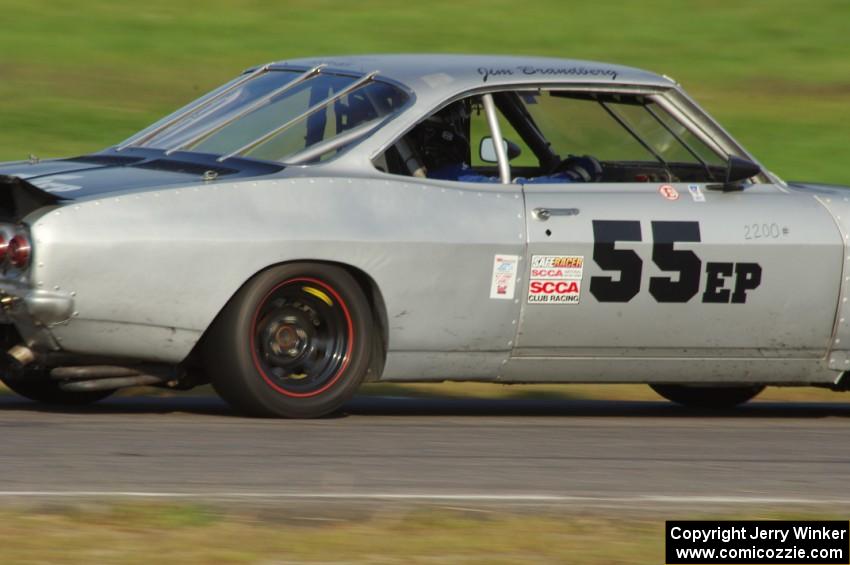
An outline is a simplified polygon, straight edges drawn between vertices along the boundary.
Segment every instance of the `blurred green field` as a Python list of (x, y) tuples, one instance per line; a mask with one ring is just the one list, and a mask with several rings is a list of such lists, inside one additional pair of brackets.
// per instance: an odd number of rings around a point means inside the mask
[[(146, 564), (156, 561), (191, 564), (252, 563), (361, 563), (395, 565), (448, 563), (459, 564), (522, 564), (640, 565), (664, 562), (664, 519), (718, 519), (705, 509), (696, 512), (631, 510), (605, 513), (578, 508), (533, 508), (499, 511), (485, 507), (428, 506), (396, 507), (387, 505), (374, 512), (356, 508), (328, 510), (262, 506), (252, 509), (220, 506), (167, 503), (114, 502), (0, 509), (0, 535), (4, 564), (64, 563), (71, 564), (113, 563)], [(834, 510), (745, 508), (722, 516), (726, 519), (840, 520), (845, 518)]]
[(603, 60), (646, 68), (675, 77), (767, 166), (784, 177), (850, 184), (850, 173), (844, 165), (850, 158), (850, 46), (846, 34), (850, 5), (846, 0), (690, 0), (600, 1), (593, 3), (570, 3), (554, 0), (521, 3), (502, 0), (438, 0), (426, 3), (362, 0), (356, 3), (321, 0), (246, 0), (238, 3), (219, 0), (149, 0), (143, 4), (96, 0), (0, 0), (4, 26), (0, 38), (0, 160), (22, 159), (31, 153), (46, 157), (83, 153), (109, 146), (252, 64), (306, 55), (381, 52), (479, 52), (546, 55)]

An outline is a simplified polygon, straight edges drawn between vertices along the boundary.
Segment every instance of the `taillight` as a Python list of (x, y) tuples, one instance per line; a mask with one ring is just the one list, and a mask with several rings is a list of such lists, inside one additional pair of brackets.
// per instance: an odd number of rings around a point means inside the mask
[(9, 242), (5, 252), (8, 256), (11, 264), (18, 269), (22, 269), (28, 266), (31, 255), (31, 246), (29, 241), (26, 236), (17, 233)]

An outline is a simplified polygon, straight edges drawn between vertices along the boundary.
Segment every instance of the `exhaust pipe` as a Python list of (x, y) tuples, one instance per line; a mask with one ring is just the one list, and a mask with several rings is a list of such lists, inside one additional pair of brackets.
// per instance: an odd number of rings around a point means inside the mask
[(71, 392), (83, 392), (107, 390), (112, 390), (129, 387), (155, 385), (166, 382), (165, 378), (152, 375), (139, 374), (135, 376), (108, 378), (101, 378), (93, 380), (73, 381), (59, 384), (60, 390)]
[(90, 366), (66, 366), (53, 368), (50, 372), (51, 378), (58, 380), (88, 380), (130, 377), (145, 374), (141, 370), (130, 367), (102, 365), (94, 365)]
[(23, 367), (35, 361), (36, 357), (35, 353), (28, 347), (24, 345), (15, 345), (7, 351), (7, 355), (12, 359), (13, 363), (17, 364), (19, 367)]
[(172, 370), (149, 365), (124, 366), (110, 365), (90, 365), (88, 366), (72, 366), (56, 367), (50, 370), (50, 377), (58, 381), (60, 389), (70, 392), (82, 392), (108, 390), (138, 386), (164, 385), (173, 388), (179, 384), (179, 376)]

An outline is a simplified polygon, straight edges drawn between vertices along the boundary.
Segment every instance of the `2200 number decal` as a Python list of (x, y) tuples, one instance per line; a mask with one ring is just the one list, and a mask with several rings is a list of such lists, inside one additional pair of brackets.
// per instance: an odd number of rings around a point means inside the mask
[[(699, 223), (690, 221), (651, 221), (653, 242), (652, 261), (664, 272), (678, 273), (678, 277), (649, 277), (649, 292), (658, 303), (686, 303), (698, 294), (703, 271), (701, 259), (691, 250), (675, 250), (674, 245), (678, 242), (701, 242)], [(618, 279), (608, 276), (593, 276), (590, 281), (590, 293), (600, 302), (628, 302), (640, 292), (643, 266), (643, 260), (635, 251), (615, 248), (617, 242), (642, 242), (641, 226), (639, 221), (623, 221), (593, 220), (594, 249), (592, 257), (601, 269), (620, 272)], [(707, 262), (705, 266), (705, 286), (701, 299), (703, 303), (745, 303), (748, 291), (757, 288), (761, 282), (762, 269), (759, 264), (746, 262)], [(726, 286), (726, 279), (735, 276), (731, 287)]]

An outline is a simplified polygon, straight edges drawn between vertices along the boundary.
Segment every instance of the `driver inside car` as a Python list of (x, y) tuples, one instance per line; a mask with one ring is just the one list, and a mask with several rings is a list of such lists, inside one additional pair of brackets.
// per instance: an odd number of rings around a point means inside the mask
[[(467, 129), (463, 127), (468, 121), (470, 115), (467, 101), (458, 101), (441, 110), (416, 127), (412, 132), (412, 137), (416, 140), (429, 178), (465, 182), (496, 183), (500, 182), (499, 177), (481, 174), (470, 167), (469, 141), (463, 132)], [(512, 182), (520, 184), (570, 183), (575, 182), (596, 182), (600, 180), (602, 173), (601, 165), (595, 158), (588, 156), (577, 157), (571, 156), (561, 163), (559, 172), (527, 178), (517, 177)]]

